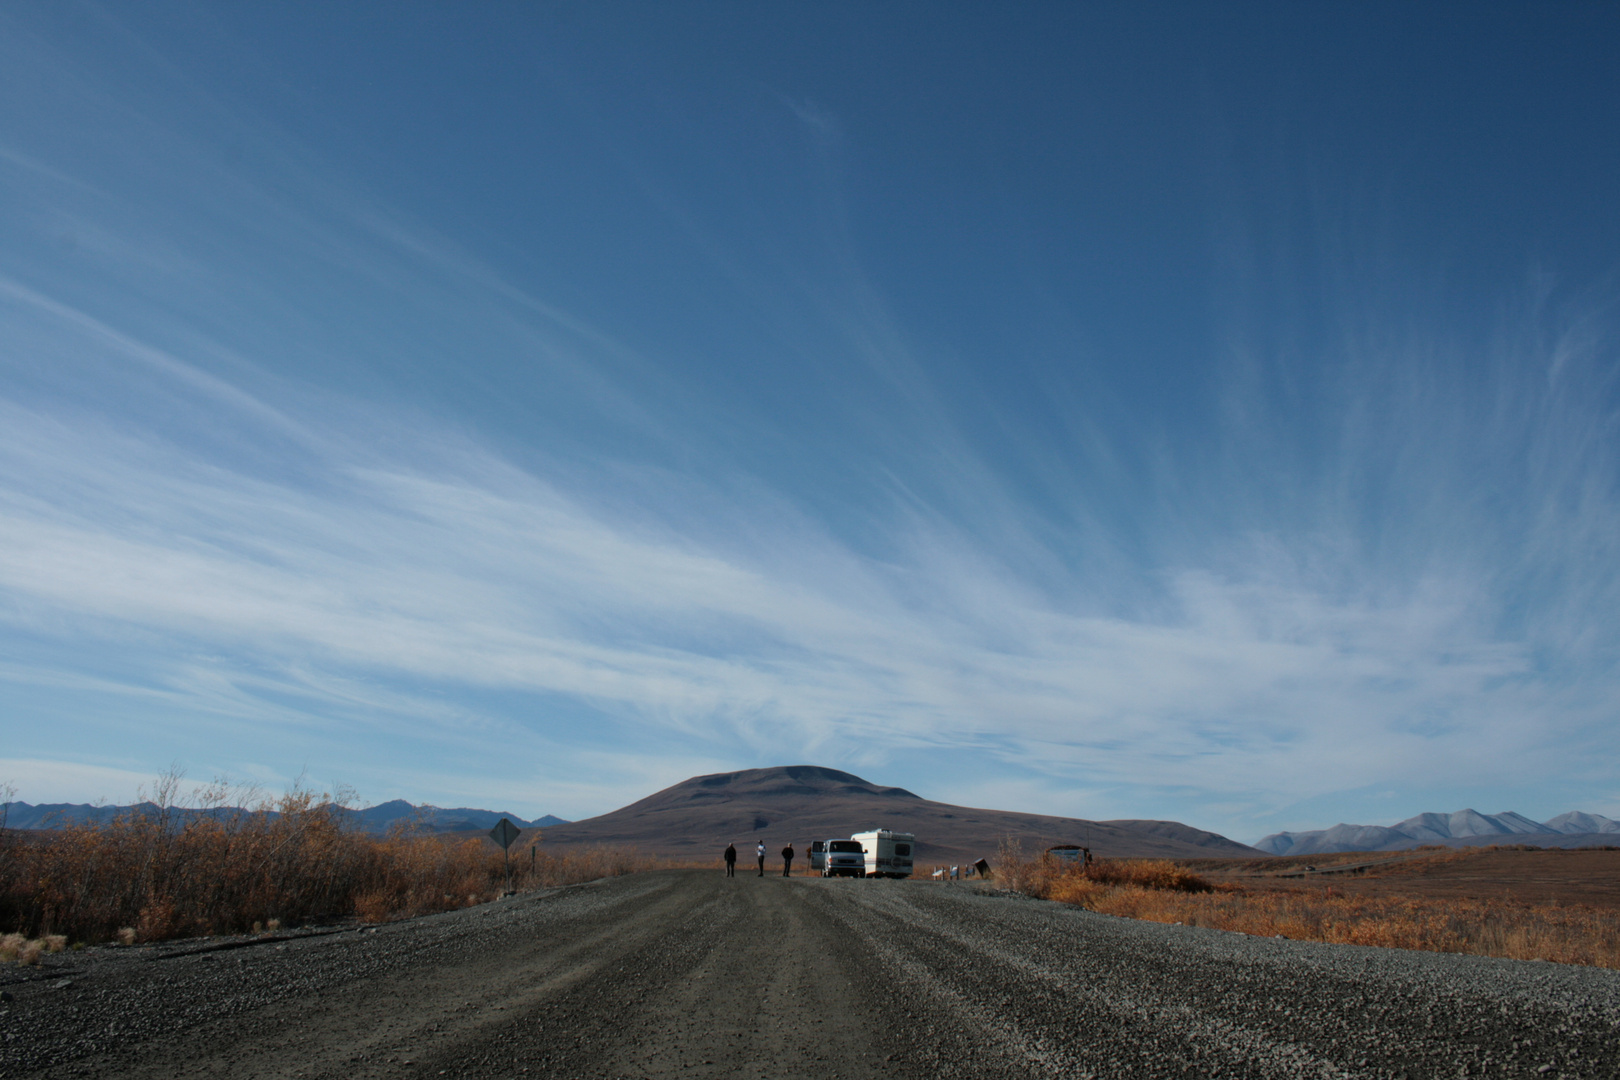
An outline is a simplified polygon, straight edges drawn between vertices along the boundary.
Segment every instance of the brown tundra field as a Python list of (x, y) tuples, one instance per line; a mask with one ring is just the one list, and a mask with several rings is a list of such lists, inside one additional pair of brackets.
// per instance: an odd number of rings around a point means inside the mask
[(1003, 881), (1028, 895), (1075, 904), (1093, 911), (1159, 922), (1209, 927), (1271, 937), (1461, 953), (1620, 968), (1620, 848), (1563, 849), (1506, 846), (1462, 849), (1428, 848), (1396, 853), (1351, 853), (1294, 858), (1166, 860), (1100, 860), (1085, 870), (1003, 850)]

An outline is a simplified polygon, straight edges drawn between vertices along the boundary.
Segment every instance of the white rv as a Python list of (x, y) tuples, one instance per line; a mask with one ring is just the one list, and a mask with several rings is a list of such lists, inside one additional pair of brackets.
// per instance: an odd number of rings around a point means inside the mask
[(879, 829), (871, 831), (853, 834), (851, 839), (860, 842), (865, 853), (865, 871), (867, 877), (910, 877), (913, 867), (914, 834)]

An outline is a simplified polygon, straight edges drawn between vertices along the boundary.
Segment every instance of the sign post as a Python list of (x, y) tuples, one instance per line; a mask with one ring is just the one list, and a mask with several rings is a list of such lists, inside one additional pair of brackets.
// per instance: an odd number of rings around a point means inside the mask
[(502, 847), (505, 860), (506, 882), (506, 892), (511, 893), (510, 847), (520, 834), (520, 830), (508, 819), (503, 817), (489, 833), (490, 837)]

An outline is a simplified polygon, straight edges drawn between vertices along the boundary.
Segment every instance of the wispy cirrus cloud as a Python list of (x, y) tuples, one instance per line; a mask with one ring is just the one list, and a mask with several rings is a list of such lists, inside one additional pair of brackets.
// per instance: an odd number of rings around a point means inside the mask
[[(594, 503), (562, 463), (551, 478), (449, 432), (369, 435), (321, 416), (294, 418), (57, 304), (16, 288), (9, 292), (91, 346), (143, 356), (154, 374), (206, 395), (217, 410), (207, 421), (251, 442), (297, 430), (312, 460), (292, 481), (220, 464), (195, 441), (7, 404), (0, 429), (3, 622), (14, 632), (58, 641), (56, 685), (104, 692), (120, 675), (73, 659), (75, 641), (130, 658), (143, 674), (130, 693), (161, 692), (179, 710), (273, 723), (316, 722), (340, 746), (384, 732), (427, 743), (494, 729), (553, 744), (566, 760), (573, 725), (596, 720), (649, 746), (680, 739), (720, 760), (729, 746), (793, 757), (822, 753), (874, 763), (920, 751), (971, 751), (1043, 776), (1284, 801), (1310, 793), (1326, 775), (1351, 786), (1442, 769), (1474, 774), (1560, 762), (1545, 749), (1550, 727), (1523, 718), (1553, 710), (1574, 736), (1601, 722), (1606, 690), (1553, 679), (1538, 669), (1535, 638), (1499, 635), (1488, 586), (1464, 573), (1425, 575), (1396, 589), (1344, 588), (1343, 552), (1329, 546), (1314, 563), (1296, 536), (1212, 537), (1205, 564), (1157, 567), (1156, 604), (1132, 618), (1088, 603), (1075, 581), (1047, 583), (944, 519), (900, 516), (899, 559), (877, 560), (831, 537), (782, 499), (735, 502), (697, 478), (645, 468), (639, 479), (691, 490), (702, 520), (626, 501), (621, 489)], [(572, 701), (571, 716), (552, 726), (476, 700), (486, 692)], [(399, 460), (363, 447), (411, 444)], [(373, 411), (364, 426), (406, 423)]]

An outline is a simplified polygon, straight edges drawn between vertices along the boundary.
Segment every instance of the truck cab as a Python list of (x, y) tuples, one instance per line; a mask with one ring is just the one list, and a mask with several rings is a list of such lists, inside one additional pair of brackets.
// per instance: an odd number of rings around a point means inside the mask
[(846, 876), (862, 878), (866, 876), (867, 857), (862, 843), (857, 839), (831, 839), (824, 842), (823, 866), (822, 873), (824, 877)]

